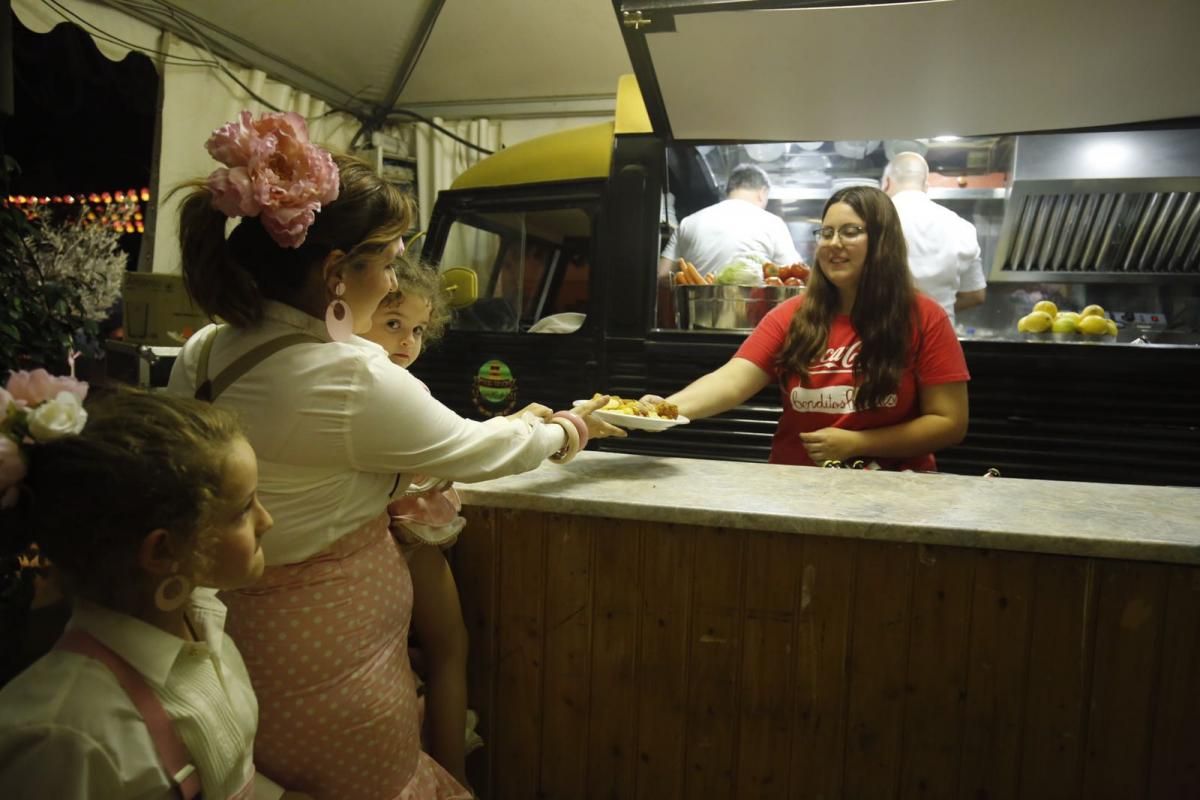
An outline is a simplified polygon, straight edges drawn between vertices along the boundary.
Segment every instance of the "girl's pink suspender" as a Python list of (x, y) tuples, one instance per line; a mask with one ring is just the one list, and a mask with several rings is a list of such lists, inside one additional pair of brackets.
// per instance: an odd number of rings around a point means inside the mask
[(122, 658), (90, 634), (81, 630), (72, 629), (65, 632), (54, 648), (71, 652), (95, 659), (108, 668), (129, 697), (147, 725), (161, 764), (182, 800), (192, 800), (200, 795), (200, 782), (198, 773), (192, 764), (189, 754), (157, 696), (137, 671)]

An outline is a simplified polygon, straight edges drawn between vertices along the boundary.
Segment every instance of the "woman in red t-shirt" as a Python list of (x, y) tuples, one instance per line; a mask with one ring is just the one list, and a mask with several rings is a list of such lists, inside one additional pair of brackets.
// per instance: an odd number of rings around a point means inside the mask
[(890, 197), (875, 188), (856, 186), (835, 192), (825, 204), (821, 229), (817, 230), (816, 263), (805, 294), (779, 305), (765, 317), (731, 360), (667, 399), (679, 407), (679, 413), (694, 419), (714, 415), (739, 405), (774, 381), (782, 388), (783, 413), (774, 436), (770, 462), (807, 465), (859, 459), (890, 469), (935, 470), (933, 451), (961, 442), (968, 426), (967, 370), (962, 350), (947, 315), (937, 302), (917, 292), (910, 274), (903, 231)]

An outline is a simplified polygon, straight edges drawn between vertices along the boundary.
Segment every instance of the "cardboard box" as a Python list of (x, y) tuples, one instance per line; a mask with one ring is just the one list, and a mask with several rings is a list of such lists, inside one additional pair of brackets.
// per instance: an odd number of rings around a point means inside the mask
[(179, 346), (193, 333), (210, 322), (204, 312), (194, 305), (187, 293), (181, 276), (176, 274), (128, 272), (125, 277), (123, 292), (123, 326), (126, 342), (156, 346)]

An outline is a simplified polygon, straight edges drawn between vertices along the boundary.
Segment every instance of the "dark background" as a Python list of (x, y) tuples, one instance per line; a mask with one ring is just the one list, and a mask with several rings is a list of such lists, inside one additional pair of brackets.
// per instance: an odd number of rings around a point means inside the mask
[[(26, 29), (4, 2), (0, 12), (11, 27), (12, 116), (0, 114), (1, 142), (8, 166), (8, 184), (2, 194), (46, 197), (135, 190), (150, 186), (158, 105), (159, 77), (149, 57), (132, 51), (120, 62), (112, 62), (99, 51), (87, 31), (65, 22), (44, 35)], [(118, 242), (129, 257), (128, 269), (136, 269), (142, 234), (123, 234)]]
[(11, 175), (7, 193), (44, 196), (137, 189), (150, 185), (159, 77), (149, 57), (131, 52), (123, 61), (114, 63), (99, 52), (89, 35), (74, 25), (64, 23), (45, 35), (31, 32), (12, 16), (13, 116), (4, 121), (3, 151), (17, 163), (19, 171)]

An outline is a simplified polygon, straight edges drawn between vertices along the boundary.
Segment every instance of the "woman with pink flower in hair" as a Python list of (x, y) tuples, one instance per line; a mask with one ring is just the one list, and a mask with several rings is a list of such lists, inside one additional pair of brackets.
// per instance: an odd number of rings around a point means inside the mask
[[(224, 165), (190, 193), (181, 210), (182, 271), (191, 295), (206, 312), (224, 321), (192, 336), (173, 368), (168, 388), (237, 410), (260, 460), (262, 501), (277, 523), (264, 547), (267, 569), (257, 586), (223, 596), (231, 610), (231, 632), (245, 656), (262, 707), (255, 761), (273, 779), (322, 799), (378, 800), (471, 797), (467, 790), (420, 750), (417, 696), (407, 654), (407, 635), (412, 609), (412, 585), (404, 556), (388, 529), (387, 503), (406, 489), (405, 475), (419, 473), (453, 481), (478, 481), (535, 468), (548, 459), (565, 463), (592, 437), (622, 433), (589, 416), (603, 399), (545, 421), (530, 416), (477, 422), (461, 418), (436, 400), (379, 345), (362, 338), (380, 301), (397, 286), (392, 266), (414, 213), (409, 199), (361, 161), (331, 154), (309, 142), (303, 120), (294, 114), (243, 115), (211, 136), (207, 150)], [(241, 218), (226, 238), (228, 216)]]

